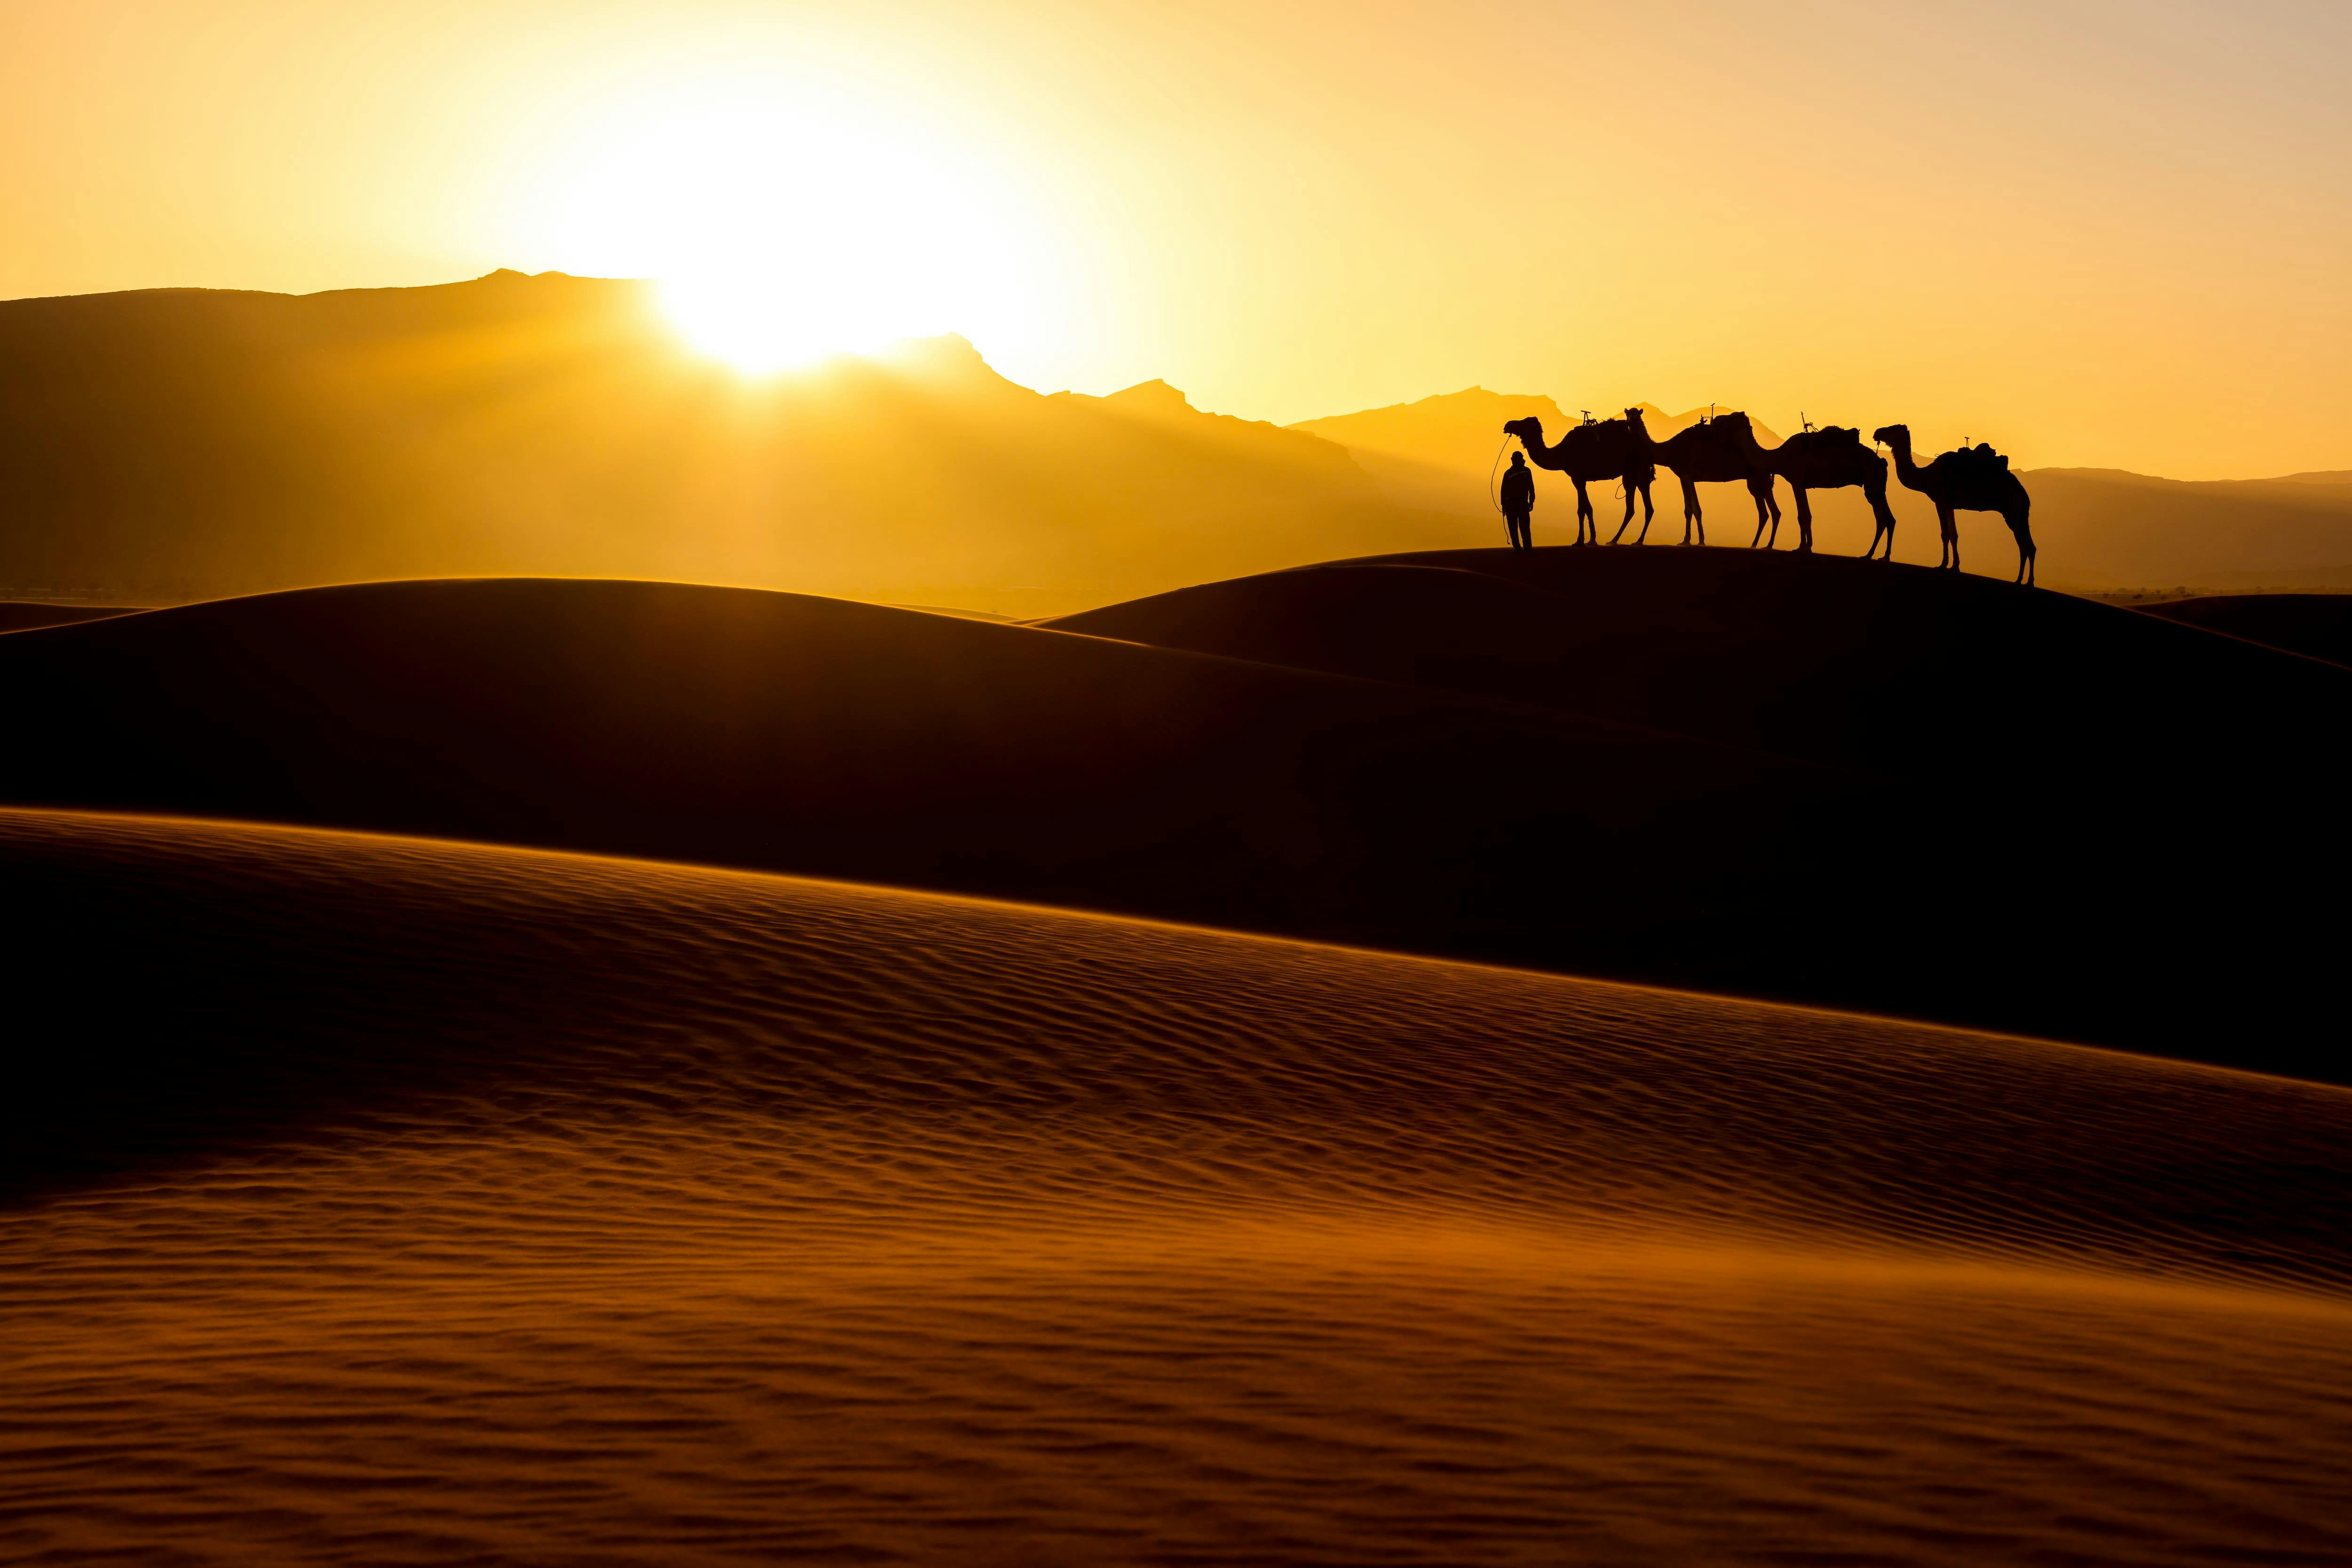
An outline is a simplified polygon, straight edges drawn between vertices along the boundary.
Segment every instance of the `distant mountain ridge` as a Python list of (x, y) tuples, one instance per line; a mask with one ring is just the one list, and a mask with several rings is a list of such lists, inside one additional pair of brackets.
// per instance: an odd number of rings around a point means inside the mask
[(1471, 520), (1413, 513), (1386, 501), (1344, 449), (1309, 435), (1199, 412), (1160, 383), (1107, 398), (1041, 395), (1000, 377), (965, 339), (950, 335), (755, 384), (685, 353), (641, 282), (501, 272), (457, 285), (296, 295), (173, 289), (0, 303), (0, 597), (101, 597), (154, 604), (343, 581), (418, 576), (541, 574), (701, 580), (1034, 616), (1213, 577), (1371, 551), (1475, 543)]
[[(163, 603), (352, 580), (485, 574), (609, 575), (739, 584), (1029, 616), (1060, 613), (1196, 583), (1345, 556), (1483, 544), (1500, 537), (1487, 492), (1506, 420), (1531, 416), (1561, 431), (1576, 416), (1549, 396), (1476, 388), (1283, 426), (1204, 412), (1162, 380), (1101, 395), (1035, 393), (998, 374), (971, 342), (952, 333), (760, 384), (686, 354), (645, 283), (501, 270), (465, 283), (304, 295), (183, 288), (0, 302), (0, 597)], [(2265, 480), (2185, 483), (2109, 470), (2050, 468), (2028, 475), (2045, 576), (2067, 586), (2352, 586), (2352, 470), (2318, 470)], [(1871, 534), (1856, 491), (1817, 494), (1822, 550), (1858, 554)], [(1932, 508), (1896, 486), (1897, 558), (1931, 563), (1937, 553)], [(2007, 576), (2014, 557), (1998, 521), (1963, 513), (1964, 563)], [(1719, 485), (1706, 489), (1715, 542), (1747, 542), (1747, 499)], [(1538, 542), (1565, 542), (1567, 485), (1538, 476)], [(1663, 441), (1703, 415), (1642, 405), (1647, 428)]]

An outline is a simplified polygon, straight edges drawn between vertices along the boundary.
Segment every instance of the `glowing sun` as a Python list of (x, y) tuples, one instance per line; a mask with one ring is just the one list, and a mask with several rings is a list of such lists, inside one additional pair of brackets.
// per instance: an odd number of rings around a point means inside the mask
[(832, 353), (869, 351), (895, 339), (951, 331), (1001, 344), (1022, 334), (1029, 295), (1012, 205), (993, 171), (953, 143), (807, 94), (738, 89), (730, 94), (676, 93), (605, 116), (572, 155), (560, 220), (565, 254), (596, 258), (585, 269), (659, 277), (665, 308), (680, 334), (698, 350), (755, 374), (806, 364)]

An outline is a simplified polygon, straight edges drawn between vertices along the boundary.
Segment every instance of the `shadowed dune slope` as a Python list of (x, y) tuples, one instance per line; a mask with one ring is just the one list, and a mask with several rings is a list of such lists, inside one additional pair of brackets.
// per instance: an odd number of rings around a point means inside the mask
[[(0, 647), (0, 691), (21, 742), (0, 757), (0, 801), (323, 825), (701, 861), (987, 894), (1977, 1023), (2333, 1079), (2345, 1072), (2334, 1033), (2305, 1026), (2326, 995), (2328, 931), (2282, 921), (2276, 889), (2194, 886), (2179, 907), (2017, 851), (2013, 813), (1965, 820), (1946, 793), (1519, 702), (799, 595), (623, 582), (493, 580), (364, 585), (228, 601), (9, 637)], [(2050, 803), (2045, 769), (2024, 798), (2077, 856), (2096, 851), (2105, 822)], [(2116, 612), (2123, 627), (2333, 677), (2336, 671)], [(1391, 637), (1428, 636), (1427, 596), (1384, 611)], [(1404, 572), (1393, 582), (1459, 585), (1463, 574)], [(2297, 874), (2334, 848), (2315, 837)], [(2273, 820), (2297, 821), (2273, 790)], [(1935, 837), (1904, 842), (1916, 816)], [(2129, 793), (2144, 814), (2162, 791)]]
[(0, 601), (0, 633), (79, 623), (84, 621), (108, 618), (136, 612), (135, 607), (68, 605), (30, 601)]
[[(1001, 625), (793, 595), (630, 582), (485, 580), (356, 585), (187, 606), (86, 626), (19, 634), (0, 646), (0, 695), (23, 742), (0, 759), (0, 800), (365, 827), (837, 875), (1409, 944), (1578, 942), (1736, 918), (1811, 865), (1794, 826), (1855, 796), (1858, 782), (1784, 760), (1517, 706)], [(1665, 831), (1697, 798), (1765, 801), (1785, 831)], [(1545, 798), (1498, 799), (1496, 779), (1552, 780)], [(1605, 833), (1586, 821), (1606, 804), (1618, 820)]]
[[(2043, 988), (2032, 1008), (2006, 1015), (2039, 1031), (2200, 1056), (2223, 1037), (2253, 1043), (2264, 1064), (2340, 1080), (2347, 1072), (2329, 948), (2345, 934), (2331, 892), (2352, 867), (2340, 783), (2352, 758), (2352, 671), (2059, 595), (1908, 567), (1734, 550), (1552, 550), (1442, 552), (1346, 563), (1200, 586), (1045, 623), (1063, 629), (1546, 705), (1889, 776), (1881, 816), (1840, 824), (1853, 856), (1878, 855), (1899, 881), (1891, 894), (1853, 883), (1846, 910), (1891, 920), (1913, 943), (1920, 990), (1980, 997)], [(2165, 891), (2152, 896), (2142, 873), (2160, 868)]]
[(2282, 773), (2343, 761), (2341, 720), (2352, 716), (2352, 678), (2265, 651), (2182, 634), (2113, 607), (1932, 570), (1738, 549), (1608, 550), (1438, 552), (1349, 562), (1193, 587), (1044, 623), (1056, 628), (1337, 672), (1508, 697), (1842, 765), (1904, 773), (2017, 775), (2020, 769), (2125, 767), (2139, 774), (2197, 762), (2147, 743), (2192, 714), (2206, 742), (2228, 750), (2233, 769), (2263, 755)]
[(2335, 1563), (2351, 1552), (2339, 1480), (2352, 1455), (2352, 1092), (2018, 1039), (1052, 911), (711, 870), (286, 829), (6, 811), (0, 830), (7, 886), (45, 918), (4, 956), (19, 1020), (5, 1039), (9, 1174), (42, 1195), (2, 1212), (0, 1535), (17, 1560), (1048, 1563)]
[[(1540, 704), (1895, 778), (1883, 852), (1918, 879), (1888, 911), (1903, 921), (1937, 900), (1974, 906), (1963, 921), (2021, 963), (2063, 953), (2074, 983), (2105, 984), (2077, 966), (2087, 946), (2162, 956), (2144, 983), (2168, 987), (2181, 971), (2202, 969), (2256, 1027), (2301, 1032), (2331, 1007), (2294, 970), (2342, 935), (2340, 922), (2314, 910), (2314, 889), (2352, 870), (2352, 843), (2337, 785), (2352, 758), (2352, 671), (2067, 596), (1906, 566), (1739, 550), (1558, 549), (1390, 556), (1203, 585), (1045, 623), (1051, 627)], [(2095, 884), (2112, 871), (2162, 864), (2173, 895), (2158, 905)], [(1971, 887), (1959, 860), (1985, 855), (1988, 881)], [(2257, 822), (2265, 845), (2294, 844), (2284, 858), (2248, 842)], [(2046, 927), (2032, 918), (2035, 904), (2068, 911)]]
[(2140, 606), (2142, 613), (2342, 665), (2352, 666), (2352, 595), (2284, 594), (2211, 596)]

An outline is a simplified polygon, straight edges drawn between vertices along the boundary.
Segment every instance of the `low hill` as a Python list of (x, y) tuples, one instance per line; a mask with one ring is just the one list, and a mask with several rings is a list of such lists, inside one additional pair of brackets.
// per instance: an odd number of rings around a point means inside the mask
[[(2221, 671), (2194, 690), (2245, 701), (2201, 718), (2198, 739), (2088, 726), (2095, 749), (1924, 773), (1897, 785), (1892, 761), (1863, 750), (1846, 765), (1724, 742), (1667, 698), (1698, 684), (1666, 658), (1655, 704), (1601, 717), (1533, 700), (1524, 686), (1453, 691), (1191, 651), (794, 595), (627, 582), (489, 581), (373, 584), (190, 606), (0, 638), (0, 689), (17, 741), (0, 760), (0, 801), (294, 822), (704, 861), (977, 893), (1860, 1006), (2335, 1077), (2352, 1069), (2304, 1021), (2332, 1001), (2294, 891), (2344, 858), (2332, 786), (2340, 672), (2128, 613), (2029, 594), (2133, 646), (2203, 649)], [(1470, 572), (1398, 572), (1406, 594), (1348, 612), (1423, 650), (1446, 679), (1495, 668), (1487, 602), (1454, 592)], [(1926, 580), (1950, 605), (1915, 669), (1952, 669), (2013, 632), (1981, 584)], [(1720, 592), (1686, 552), (1685, 594), (1653, 593), (1662, 651)], [(2293, 864), (2212, 854), (2258, 806), (2267, 832), (2296, 840)], [(2034, 693), (1998, 679), (1963, 718), (2037, 723)], [(2071, 700), (2136, 711), (2095, 637), (2074, 642), (2095, 681)], [(1856, 566), (1857, 628), (1917, 609)], [(1717, 643), (1726, 682), (1752, 705), (1774, 700), (1729, 670), (1773, 649)], [(1923, 713), (1864, 737), (1933, 735), (1936, 692), (1894, 689)], [(1872, 655), (1813, 647), (1816, 685), (1844, 668), (1874, 679)], [(2111, 874), (2159, 862), (2178, 908)], [(2264, 732), (2264, 701), (2304, 701), (2302, 731)], [(1744, 568), (1826, 566), (1733, 555)]]
[(1594, 1562), (2328, 1562), (2352, 1553), (2341, 1498), (2352, 1289), (2352, 1093), (2038, 1042), (1029, 909), (686, 868), (288, 829), (4, 812), (0, 858), (13, 898), (43, 912), (8, 948), (16, 1024), (1, 1041), (0, 1151), (43, 1200), (0, 1210), (9, 1264), (0, 1318), (10, 1394), (0, 1498), (17, 1554), (53, 1561), (517, 1561), (1226, 1563)]
[(2143, 606), (2142, 613), (2347, 666), (2352, 666), (2352, 595), (2275, 594), (2191, 598)]
[(1219, 575), (1360, 552), (1475, 542), (1472, 523), (1411, 514), (1388, 504), (1342, 449), (1306, 435), (1201, 413), (1136, 388), (1111, 399), (1044, 396), (1001, 378), (959, 337), (757, 384), (685, 355), (640, 283), (502, 272), (463, 284), (296, 296), (180, 289), (0, 303), (0, 592), (32, 597), (93, 595), (155, 603), (364, 579), (505, 574), (685, 578), (1034, 616)]

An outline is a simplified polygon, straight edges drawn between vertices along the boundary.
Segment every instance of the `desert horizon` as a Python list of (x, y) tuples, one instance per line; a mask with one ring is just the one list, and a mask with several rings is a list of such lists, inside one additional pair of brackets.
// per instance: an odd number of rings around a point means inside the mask
[[(1532, 416), (1563, 437), (1579, 417), (1548, 395), (1466, 390), (1279, 427), (1201, 410), (1160, 379), (1102, 396), (1019, 387), (957, 334), (758, 377), (693, 356), (640, 282), (499, 272), (460, 284), (286, 296), (225, 290), (164, 290), (0, 302), (0, 450), (16, 477), (0, 548), (0, 593), (11, 597), (152, 605), (356, 580), (518, 574), (658, 578), (793, 589), (1028, 617), (1066, 614), (1204, 580), (1392, 550), (1462, 548), (1492, 537), (1503, 424)], [(2352, 477), (2325, 469), (2264, 479), (2190, 482), (2082, 468), (2020, 468), (2033, 475), (2054, 586), (2092, 594), (2163, 589), (2322, 591), (2352, 586)], [(1855, 489), (1817, 490), (1823, 552), (1862, 554), (1871, 515)], [(1697, 489), (1717, 543), (1798, 542), (1759, 532), (1738, 485), (1708, 482)], [(1936, 514), (1921, 495), (1894, 485), (1894, 560), (1937, 560)], [(1964, 512), (1963, 569), (2007, 575), (2017, 560), (1997, 521)], [(1535, 523), (1548, 542), (1573, 524), (1570, 487), (1539, 479)], [(1660, 473), (1648, 534), (1667, 543), (1685, 537), (1675, 484)], [(1675, 440), (1711, 411), (1640, 405), (1651, 440)], [(142, 453), (128, 468), (106, 456), (128, 440)], [(1758, 446), (1779, 449), (1785, 437), (1759, 418)]]
[(819, 1563), (1006, 1568), (2342, 1564), (2352, 1560), (2352, 1040), (2343, 993), (2352, 756), (2352, 26), (2321, 5), (1444, 5), (560, 0), (382, 9), (279, 0), (0, 0), (0, 1558), (185, 1567)]

